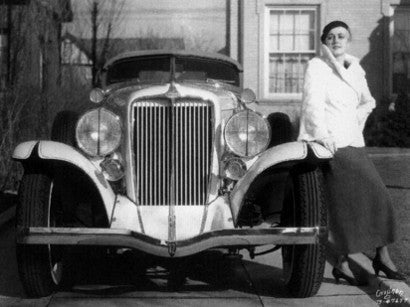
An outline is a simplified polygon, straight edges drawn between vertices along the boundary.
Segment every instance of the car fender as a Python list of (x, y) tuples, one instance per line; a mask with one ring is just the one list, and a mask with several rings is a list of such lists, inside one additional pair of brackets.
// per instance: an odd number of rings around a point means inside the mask
[(42, 160), (49, 160), (49, 164), (53, 161), (62, 161), (72, 165), (82, 170), (92, 181), (96, 187), (104, 203), (107, 215), (111, 219), (116, 196), (107, 180), (105, 178), (102, 173), (89, 159), (76, 149), (63, 143), (51, 141), (29, 141), (20, 144), (16, 147), (12, 156), (14, 160), (23, 161), (25, 165), (30, 165), (30, 163), (38, 163), (38, 161), (33, 161), (29, 159), (35, 150), (37, 150), (37, 156)]
[(332, 154), (325, 148), (319, 144), (315, 143), (299, 142), (289, 142), (272, 147), (261, 154), (252, 165), (244, 176), (238, 181), (230, 195), (230, 203), (235, 226), (236, 224), (238, 215), (242, 205), (244, 197), (250, 186), (257, 176), (267, 169), (278, 164), (291, 161), (304, 161), (308, 156), (308, 146), (311, 148), (313, 153), (318, 160), (328, 160), (332, 158)]

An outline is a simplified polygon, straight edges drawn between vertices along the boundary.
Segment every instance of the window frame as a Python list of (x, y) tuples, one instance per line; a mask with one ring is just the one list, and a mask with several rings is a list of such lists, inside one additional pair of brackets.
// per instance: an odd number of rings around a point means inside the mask
[[(264, 68), (263, 73), (263, 86), (262, 91), (264, 99), (273, 100), (302, 100), (302, 92), (296, 93), (273, 93), (269, 91), (269, 75), (270, 71), (269, 66), (269, 60), (270, 54), (291, 54), (291, 53), (303, 55), (311, 54), (313, 57), (317, 55), (319, 51), (320, 43), (319, 34), (320, 36), (321, 12), (321, 3), (288, 5), (284, 4), (280, 5), (265, 4), (264, 9), (264, 30), (263, 37), (264, 41), (263, 54), (263, 64)], [(295, 11), (293, 10), (313, 11), (315, 20), (314, 23), (314, 51), (307, 50), (299, 51), (284, 51), (270, 52), (269, 48), (270, 42), (270, 13), (273, 11)]]

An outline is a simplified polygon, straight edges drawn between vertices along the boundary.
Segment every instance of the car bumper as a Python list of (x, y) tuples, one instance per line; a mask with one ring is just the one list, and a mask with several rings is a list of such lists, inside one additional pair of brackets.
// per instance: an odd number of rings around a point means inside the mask
[(17, 230), (17, 243), (22, 244), (45, 244), (68, 245), (91, 245), (112, 246), (130, 248), (138, 250), (154, 255), (162, 257), (182, 257), (192, 255), (212, 248), (247, 247), (270, 244), (279, 245), (306, 244), (317, 244), (322, 240), (326, 238), (327, 231), (326, 227), (279, 227), (259, 229), (253, 228), (220, 230), (201, 234), (189, 239), (173, 242), (164, 241), (136, 232), (125, 229), (85, 228), (60, 228), (30, 227), (26, 228), (20, 227)]

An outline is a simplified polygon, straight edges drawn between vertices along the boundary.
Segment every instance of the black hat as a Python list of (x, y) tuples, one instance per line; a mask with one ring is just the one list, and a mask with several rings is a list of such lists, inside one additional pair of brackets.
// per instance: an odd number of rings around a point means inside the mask
[(332, 21), (324, 27), (321, 37), (321, 42), (324, 43), (329, 32), (333, 29), (337, 27), (341, 27), (345, 28), (350, 34), (350, 29), (348, 25), (342, 21)]

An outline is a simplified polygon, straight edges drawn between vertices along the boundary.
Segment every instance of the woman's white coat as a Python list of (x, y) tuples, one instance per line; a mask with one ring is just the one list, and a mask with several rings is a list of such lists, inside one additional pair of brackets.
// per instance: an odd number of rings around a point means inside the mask
[(346, 55), (346, 62), (350, 65), (346, 68), (338, 62), (332, 55), (327, 47), (323, 47), (323, 56), (314, 58), (308, 62), (305, 76), (299, 135), (298, 140), (313, 141), (332, 136), (338, 148), (349, 146), (358, 147), (364, 147), (363, 130), (367, 117), (375, 106), (375, 101), (370, 93), (365, 76), (365, 72), (360, 65), (358, 59), (350, 55)]

